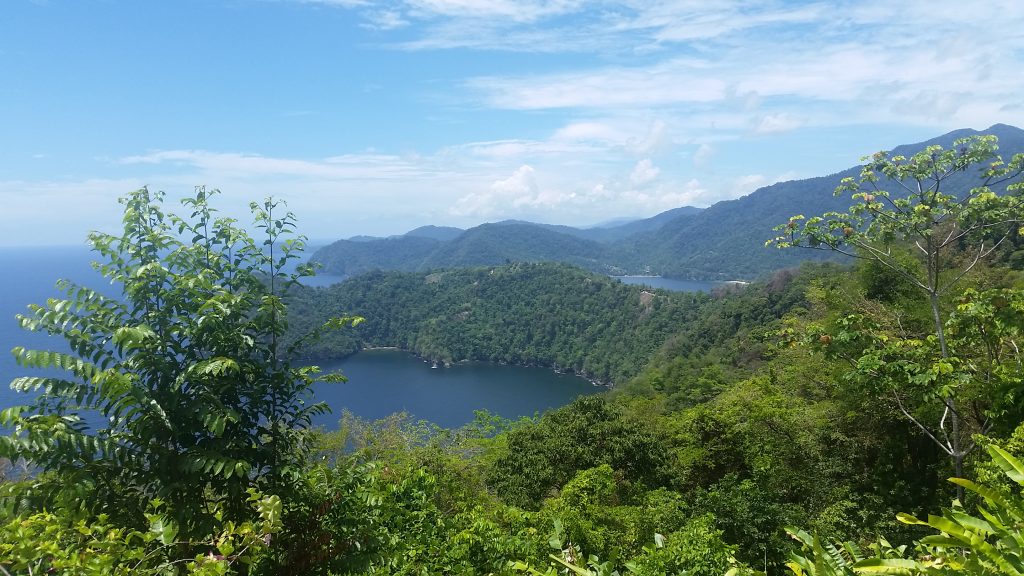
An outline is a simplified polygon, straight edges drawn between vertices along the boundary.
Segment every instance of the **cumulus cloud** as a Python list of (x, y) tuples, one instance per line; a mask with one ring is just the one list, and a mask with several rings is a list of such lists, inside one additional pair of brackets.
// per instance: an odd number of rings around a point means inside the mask
[(506, 178), (493, 181), (487, 191), (473, 192), (458, 199), (449, 211), (455, 216), (474, 216), (487, 217), (506, 211), (512, 211), (528, 206), (534, 206), (542, 203), (543, 198), (539, 191), (535, 169), (529, 165), (522, 165)]
[(626, 146), (629, 151), (635, 154), (650, 154), (659, 152), (671, 146), (672, 142), (669, 133), (668, 123), (663, 118), (657, 118), (651, 122), (645, 134), (639, 138), (630, 138), (627, 142)]
[(639, 213), (651, 214), (687, 205), (701, 205), (704, 199), (709, 193), (706, 187), (697, 179), (691, 179), (683, 183), (660, 186), (652, 190), (625, 190), (618, 196), (622, 202), (633, 207), (632, 213)]
[(522, 199), (536, 196), (537, 191), (536, 172), (534, 168), (528, 165), (523, 165), (516, 170), (511, 176), (506, 179), (495, 181), (491, 186), (491, 191), (498, 196), (511, 197), (518, 201)]
[(707, 143), (701, 143), (697, 148), (692, 159), (694, 167), (701, 169), (709, 167), (715, 155), (716, 151), (714, 147)]
[(632, 171), (629, 177), (630, 184), (635, 187), (641, 187), (647, 185), (656, 180), (660, 172), (660, 170), (648, 157), (637, 162)]
[(769, 179), (761, 174), (750, 174), (741, 176), (735, 179), (733, 183), (730, 195), (735, 198), (748, 194), (767, 184)]
[(736, 198), (752, 193), (760, 188), (780, 182), (788, 181), (798, 178), (797, 174), (793, 172), (785, 172), (772, 178), (770, 178), (762, 174), (752, 174), (740, 176), (734, 179), (731, 184), (728, 197), (721, 199)]

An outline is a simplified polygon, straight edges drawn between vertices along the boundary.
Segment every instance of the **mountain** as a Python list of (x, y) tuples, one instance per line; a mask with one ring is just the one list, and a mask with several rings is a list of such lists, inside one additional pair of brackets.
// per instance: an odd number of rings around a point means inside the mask
[(465, 230), (454, 227), (428, 225), (419, 227), (404, 234), (407, 237), (415, 237), (428, 238), (444, 242), (452, 240), (462, 234)]
[(363, 241), (340, 240), (317, 250), (309, 260), (322, 264), (324, 273), (328, 274), (353, 276), (372, 270), (389, 270), (412, 271), (419, 269), (419, 264), (443, 243), (437, 239), (413, 236), (400, 236)]
[(592, 239), (608, 242), (620, 240), (642, 233), (657, 230), (672, 220), (694, 216), (700, 213), (705, 209), (689, 206), (685, 206), (663, 212), (649, 218), (628, 222), (615, 227), (593, 228), (585, 230), (585, 232), (601, 232), (603, 240), (596, 236), (591, 236)]
[(468, 230), (457, 238), (440, 247), (425, 260), (421, 269), (444, 268), (500, 264), (508, 262), (527, 262), (556, 261), (570, 263), (584, 268), (600, 270), (606, 260), (607, 248), (600, 243), (560, 231), (557, 227), (526, 222), (504, 222), (482, 225)]
[[(706, 209), (680, 207), (648, 218), (605, 227), (582, 228), (509, 220), (464, 230), (426, 225), (397, 238), (339, 241), (317, 251), (312, 258), (324, 264), (326, 273), (353, 275), (373, 269), (419, 271), (437, 268), (500, 264), (509, 261), (562, 261), (601, 273), (642, 273), (689, 279), (752, 279), (781, 268), (794, 266), (805, 260), (838, 258), (834, 253), (798, 249), (782, 250), (764, 246), (764, 241), (775, 236), (774, 228), (796, 214), (814, 215), (847, 209), (851, 201), (848, 196), (835, 197), (833, 192), (843, 178), (858, 176), (862, 167), (855, 166), (834, 174), (773, 184), (738, 199), (720, 202)], [(960, 138), (983, 134), (997, 135), (1004, 160), (1024, 150), (1024, 130), (998, 123), (985, 131), (957, 130), (925, 142), (895, 147), (891, 152), (908, 156), (935, 143), (947, 148)], [(976, 182), (975, 174), (964, 173), (949, 179), (947, 191), (965, 190)]]
[[(782, 250), (764, 246), (764, 241), (777, 235), (773, 228), (797, 214), (816, 215), (831, 211), (844, 210), (852, 203), (848, 196), (835, 196), (833, 192), (843, 178), (858, 176), (862, 167), (856, 166), (832, 175), (778, 183), (765, 187), (738, 199), (720, 202), (693, 216), (677, 217), (652, 233), (631, 238), (621, 249), (622, 259), (632, 256), (633, 260), (620, 260), (619, 264), (634, 269), (640, 264), (666, 276), (705, 279), (749, 279), (777, 269), (793, 266), (804, 260), (835, 258), (835, 254), (807, 249)], [(949, 149), (956, 139), (983, 134), (993, 134), (999, 138), (1000, 152), (1005, 159), (1024, 151), (1024, 130), (998, 123), (984, 131), (958, 130), (924, 142), (896, 147), (890, 152), (909, 156), (930, 145), (937, 144)], [(964, 191), (978, 181), (975, 173), (957, 174), (947, 181), (947, 192)]]

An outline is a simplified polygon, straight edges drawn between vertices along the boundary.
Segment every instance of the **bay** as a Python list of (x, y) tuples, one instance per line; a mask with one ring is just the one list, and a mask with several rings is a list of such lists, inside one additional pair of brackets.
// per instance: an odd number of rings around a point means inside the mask
[[(446, 427), (456, 427), (472, 421), (474, 410), (485, 409), (502, 416), (513, 418), (564, 405), (580, 394), (592, 394), (601, 390), (580, 377), (557, 374), (547, 369), (475, 363), (457, 364), (451, 367), (434, 369), (413, 356), (393, 350), (369, 350), (346, 359), (322, 364), (323, 369), (342, 368), (351, 380), (344, 384), (316, 384), (315, 399), (326, 401), (334, 413), (319, 417), (315, 424), (335, 429), (342, 409), (348, 409), (362, 418), (377, 419), (398, 411), (407, 411), (416, 418), (425, 419)], [(0, 269), (4, 270), (6, 281), (0, 291), (0, 409), (27, 402), (27, 396), (10, 390), (9, 383), (16, 376), (50, 374), (58, 377), (61, 372), (30, 370), (18, 367), (10, 351), (14, 346), (61, 351), (68, 350), (63, 340), (21, 329), (14, 315), (26, 312), (29, 303), (44, 304), (47, 298), (62, 296), (54, 284), (62, 278), (114, 295), (117, 289), (91, 268), (92, 253), (84, 246), (61, 247), (0, 248)], [(336, 278), (323, 278), (325, 284), (337, 282)]]
[(42, 334), (21, 329), (16, 318), (17, 314), (27, 313), (29, 304), (45, 304), (46, 299), (63, 296), (56, 286), (59, 279), (68, 279), (98, 290), (110, 289), (110, 284), (91, 268), (91, 253), (86, 246), (64, 246), (58, 247), (0, 248), (0, 270), (4, 271), (5, 278), (0, 289), (0, 409), (26, 402), (26, 396), (12, 391), (8, 385), (14, 377), (28, 375), (44, 375), (59, 376), (61, 372), (55, 371), (28, 370), (18, 367), (10, 350), (16, 346), (67, 352), (68, 348), (63, 340)]
[(548, 368), (501, 365), (482, 362), (467, 362), (436, 368), (411, 354), (398, 350), (379, 349), (363, 351), (342, 361), (319, 364), (324, 371), (339, 369), (349, 378), (348, 382), (339, 384), (317, 383), (314, 388), (315, 398), (326, 402), (332, 409), (332, 414), (319, 417), (314, 423), (333, 430), (344, 408), (366, 419), (382, 418), (396, 412), (406, 411), (416, 419), (423, 419), (448, 428), (454, 428), (472, 422), (475, 410), (484, 410), (508, 418), (528, 416), (567, 404), (579, 396), (593, 394), (605, 390), (578, 376), (556, 373)]
[(722, 284), (723, 282), (709, 281), (682, 280), (655, 276), (614, 276), (612, 277), (626, 284), (647, 286), (652, 288), (683, 292), (710, 292), (716, 287)]

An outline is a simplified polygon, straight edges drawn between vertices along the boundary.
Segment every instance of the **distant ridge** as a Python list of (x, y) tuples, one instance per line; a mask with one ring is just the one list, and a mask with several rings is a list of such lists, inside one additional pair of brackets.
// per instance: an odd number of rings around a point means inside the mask
[(465, 230), (459, 228), (442, 226), (427, 225), (419, 227), (404, 234), (404, 236), (411, 237), (415, 237), (428, 238), (444, 242), (452, 240), (462, 234)]
[[(848, 208), (851, 199), (832, 195), (842, 178), (860, 174), (861, 166), (854, 166), (835, 174), (772, 184), (740, 198), (717, 203), (706, 209), (679, 207), (648, 218), (603, 227), (581, 228), (511, 220), (464, 229), (425, 225), (396, 238), (338, 241), (317, 251), (311, 258), (324, 264), (326, 273), (352, 275), (376, 269), (418, 271), (440, 268), (497, 264), (509, 261), (561, 261), (606, 274), (653, 274), (686, 279), (719, 280), (748, 280), (806, 260), (833, 257), (828, 253), (806, 250), (780, 250), (764, 247), (764, 241), (774, 235), (773, 228), (795, 214), (816, 214)], [(1000, 153), (1006, 158), (1024, 151), (1024, 130), (1004, 124), (996, 124), (986, 130), (960, 129), (920, 143), (895, 146), (890, 152), (909, 155), (933, 143), (948, 147), (957, 139), (989, 133), (999, 138)], [(958, 180), (966, 186), (972, 175), (968, 174)]]

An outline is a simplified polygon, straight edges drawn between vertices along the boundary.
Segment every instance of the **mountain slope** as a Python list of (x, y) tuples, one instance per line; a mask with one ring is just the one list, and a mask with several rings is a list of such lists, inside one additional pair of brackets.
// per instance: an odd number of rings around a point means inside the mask
[[(425, 226), (412, 231), (403, 236), (357, 242), (339, 241), (316, 252), (312, 258), (323, 263), (327, 273), (352, 275), (374, 269), (415, 271), (435, 268), (499, 264), (508, 261), (561, 261), (604, 273), (643, 273), (690, 279), (752, 279), (778, 269), (793, 266), (804, 260), (835, 258), (835, 254), (811, 250), (765, 248), (764, 241), (775, 236), (773, 228), (796, 214), (814, 215), (847, 209), (851, 201), (849, 197), (837, 197), (832, 193), (844, 177), (857, 177), (862, 167), (855, 166), (832, 175), (777, 183), (738, 199), (720, 202), (704, 210), (684, 206), (647, 218), (609, 227), (584, 229), (511, 220), (472, 228), (463, 232), (456, 228)], [(1004, 159), (1024, 150), (1024, 130), (999, 123), (984, 131), (958, 130), (925, 142), (895, 147), (891, 152), (908, 156), (934, 143), (948, 148), (956, 139), (983, 134), (997, 135)], [(948, 180), (950, 192), (976, 184), (975, 174), (962, 174)]]
[(569, 263), (590, 269), (600, 269), (606, 259), (606, 248), (599, 243), (559, 231), (550, 226), (523, 222), (505, 222), (494, 224), (485, 224), (468, 230), (454, 240), (440, 247), (423, 262), (423, 269), (501, 264), (509, 261), (524, 262), (557, 261)]
[[(720, 202), (693, 216), (675, 218), (655, 232), (635, 237), (619, 250), (621, 257), (630, 259), (618, 262), (629, 269), (641, 265), (667, 276), (708, 279), (752, 278), (773, 270), (795, 265), (804, 260), (830, 258), (834, 254), (806, 249), (781, 250), (764, 246), (764, 241), (775, 236), (774, 226), (785, 223), (789, 217), (798, 214), (810, 216), (847, 208), (852, 203), (848, 196), (836, 197), (833, 192), (843, 178), (858, 176), (862, 167), (856, 166), (832, 175), (773, 184), (738, 199)], [(959, 138), (984, 134), (993, 134), (1000, 138), (1000, 152), (1006, 160), (1015, 153), (1024, 152), (1024, 130), (998, 123), (985, 131), (958, 130), (928, 141), (894, 148), (891, 153), (910, 155), (929, 145), (938, 144), (948, 148)], [(976, 174), (965, 173), (949, 179), (947, 191), (965, 190), (977, 182)]]
[(421, 263), (441, 245), (441, 241), (431, 238), (415, 236), (400, 236), (388, 238), (365, 240), (340, 240), (317, 250), (309, 260), (323, 264), (323, 272), (328, 274), (352, 276), (373, 270), (389, 270), (412, 271), (417, 270)]
[(404, 234), (403, 236), (410, 237), (417, 237), (428, 238), (444, 242), (451, 241), (466, 231), (455, 227), (427, 225), (419, 227)]

